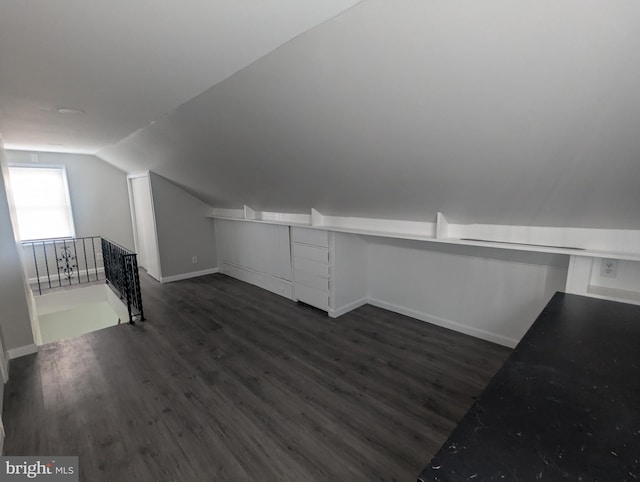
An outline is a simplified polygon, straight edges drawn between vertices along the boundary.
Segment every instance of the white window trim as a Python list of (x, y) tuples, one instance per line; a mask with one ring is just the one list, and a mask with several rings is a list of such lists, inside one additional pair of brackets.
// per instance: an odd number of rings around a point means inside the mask
[(36, 169), (40, 168), (49, 169), (58, 169), (62, 171), (62, 175), (64, 186), (65, 199), (67, 203), (69, 210), (71, 229), (71, 236), (54, 238), (34, 239), (23, 239), (20, 232), (20, 242), (42, 242), (53, 243), (53, 241), (66, 240), (76, 238), (75, 218), (69, 190), (69, 186), (66, 168), (66, 166), (62, 164), (46, 164), (12, 163), (10, 162), (6, 164), (9, 168), (13, 167), (24, 168), (32, 168)]

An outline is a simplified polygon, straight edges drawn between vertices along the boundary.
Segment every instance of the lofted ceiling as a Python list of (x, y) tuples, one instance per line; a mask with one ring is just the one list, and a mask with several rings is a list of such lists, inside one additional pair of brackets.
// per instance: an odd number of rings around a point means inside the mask
[[(359, 0), (192, 0), (185, 2), (170, 0), (93, 1), (79, 0), (1, 0), (0, 5), (0, 129), (7, 148), (82, 153), (92, 153), (116, 143), (161, 117), (296, 36), (354, 5)], [(78, 109), (85, 113), (59, 114), (58, 108)]]
[(452, 222), (471, 223), (640, 229), (640, 3), (635, 0), (494, 0), (453, 2), (446, 0), (366, 0), (340, 16), (296, 38), (181, 107), (152, 126), (99, 153), (105, 159), (125, 169), (151, 169), (181, 185), (215, 207), (241, 207), (244, 202), (256, 210), (307, 212), (312, 206), (325, 214), (432, 221), (439, 210)]
[[(59, 2), (5, 0), (0, 8), (0, 99), (7, 147), (53, 142), (76, 142), (77, 150), (91, 152), (126, 171), (153, 170), (215, 207), (240, 207), (245, 203), (257, 210), (307, 212), (313, 207), (326, 214), (432, 221), (439, 210), (452, 222), (640, 229), (640, 3), (635, 0), (395, 0), (274, 2), (196, 2), (183, 12), (171, 2), (126, 3), (117, 14), (109, 4), (92, 18), (90, 2), (63, 0)], [(62, 121), (51, 109), (64, 105), (84, 109), (88, 113)], [(59, 15), (59, 4), (74, 7)], [(10, 21), (3, 11), (15, 14)]]

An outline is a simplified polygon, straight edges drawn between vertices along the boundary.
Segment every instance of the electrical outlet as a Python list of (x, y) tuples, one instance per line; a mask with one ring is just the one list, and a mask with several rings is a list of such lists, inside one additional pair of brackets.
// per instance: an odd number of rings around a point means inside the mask
[(604, 278), (616, 278), (617, 274), (617, 268), (618, 260), (614, 259), (601, 259), (600, 266), (601, 267), (600, 272), (600, 276)]
[(198, 260), (197, 256), (193, 256), (192, 259), (192, 264), (197, 264)]

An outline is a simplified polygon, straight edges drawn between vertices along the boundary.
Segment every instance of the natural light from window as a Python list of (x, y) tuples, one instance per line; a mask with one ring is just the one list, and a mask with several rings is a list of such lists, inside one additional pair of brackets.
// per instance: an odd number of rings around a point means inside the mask
[(18, 229), (22, 241), (69, 237), (75, 236), (65, 172), (63, 167), (31, 167), (9, 166), (11, 190), (17, 214)]

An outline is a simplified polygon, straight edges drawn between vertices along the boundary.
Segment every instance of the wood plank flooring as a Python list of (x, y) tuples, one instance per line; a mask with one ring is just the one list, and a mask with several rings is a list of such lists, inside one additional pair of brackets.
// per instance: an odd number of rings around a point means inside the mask
[(144, 275), (142, 281), (146, 323), (117, 326), (43, 346), (38, 354), (13, 360), (4, 399), (5, 455), (79, 455), (82, 481), (414, 481), (508, 355), (508, 349), (366, 305), (334, 321), (324, 313), (220, 274), (161, 285)]

